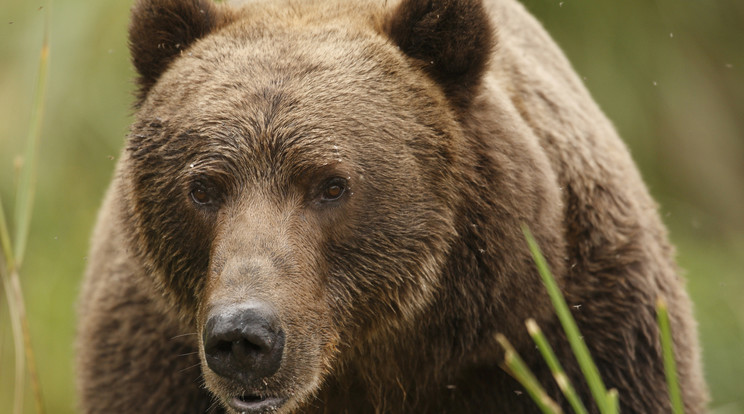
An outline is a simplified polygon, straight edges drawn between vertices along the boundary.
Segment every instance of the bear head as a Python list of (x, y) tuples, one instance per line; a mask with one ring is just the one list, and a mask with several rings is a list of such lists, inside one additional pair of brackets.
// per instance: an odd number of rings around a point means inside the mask
[(139, 87), (136, 118), (132, 126), (121, 175), (125, 197), (123, 216), (131, 232), (130, 243), (172, 308), (199, 333), (204, 382), (223, 405), (241, 413), (293, 408), (310, 398), (327, 376), (343, 363), (344, 350), (403, 329), (429, 306), (456, 232), (455, 215), (464, 201), (462, 188), (471, 184), (461, 175), (465, 144), (460, 119), (474, 101), (494, 44), (493, 32), (479, 0), (405, 0), (391, 9), (375, 2), (350, 5), (343, 1), (230, 5), (203, 0), (140, 0), (134, 5), (129, 41)]

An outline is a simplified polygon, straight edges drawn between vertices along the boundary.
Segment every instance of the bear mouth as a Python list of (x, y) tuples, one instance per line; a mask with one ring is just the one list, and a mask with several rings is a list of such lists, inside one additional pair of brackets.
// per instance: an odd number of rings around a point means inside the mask
[(229, 402), (229, 406), (237, 412), (251, 414), (266, 413), (275, 411), (287, 401), (288, 398), (263, 396), (248, 394), (232, 397)]

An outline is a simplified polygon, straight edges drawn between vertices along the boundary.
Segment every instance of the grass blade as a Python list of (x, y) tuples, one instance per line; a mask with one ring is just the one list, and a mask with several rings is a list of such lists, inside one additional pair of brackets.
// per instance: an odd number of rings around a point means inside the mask
[(31, 122), (27, 138), (23, 164), (21, 170), (15, 206), (15, 238), (14, 242), (15, 252), (15, 267), (20, 268), (27, 243), (35, 189), (38, 158), (38, 151), (46, 98), (49, 58), (49, 34), (48, 11), (47, 9), (45, 20), (43, 42), (40, 54), (38, 75), (32, 111)]
[(531, 397), (539, 407), (543, 413), (550, 414), (558, 414), (562, 413), (560, 406), (548, 396), (535, 377), (510, 343), (502, 334), (497, 334), (496, 339), (505, 350), (504, 362), (506, 371), (522, 384)]
[(609, 402), (610, 408), (611, 413), (618, 413), (620, 412), (619, 408), (619, 404), (618, 395), (617, 389), (613, 388), (608, 391), (607, 396)]
[(9, 307), (15, 350), (15, 375), (14, 414), (21, 414), (23, 410), (25, 379), (25, 368), (29, 370), (37, 413), (44, 413), (43, 404), (34, 355), (31, 345), (26, 309), (18, 272), (23, 259), (28, 238), (34, 196), (39, 145), (47, 86), (49, 59), (49, 23), (47, 10), (45, 18), (43, 41), (39, 59), (39, 69), (30, 125), (26, 143), (25, 160), (21, 168), (15, 208), (15, 239), (12, 245), (4, 212), (0, 203), (0, 241), (3, 251), (0, 262), (0, 272)]
[(8, 229), (5, 213), (3, 207), (2, 200), (0, 197), (0, 244), (2, 248), (4, 256), (4, 260), (1, 264), (2, 264), (3, 269), (10, 269), (14, 268), (12, 248), (11, 241)]
[(13, 414), (21, 414), (23, 409), (23, 401), (25, 386), (25, 366), (23, 338), (21, 319), (18, 311), (19, 307), (16, 303), (16, 297), (13, 292), (12, 284), (10, 278), (9, 268), (4, 256), (0, 256), (0, 277), (2, 277), (3, 286), (8, 304), (14, 343), (15, 357), (14, 397)]
[(587, 414), (587, 411), (565, 373), (550, 345), (537, 324), (534, 319), (527, 319), (526, 324), (528, 331), (548, 365), (559, 387), (570, 404), (575, 413), (580, 414)]
[(683, 414), (684, 412), (677, 375), (676, 364), (674, 357), (673, 346), (667, 304), (663, 298), (659, 297), (656, 304), (657, 312), (657, 318), (660, 331), (664, 365), (672, 409), (673, 414)]
[[(25, 303), (20, 283), (20, 279), (17, 270), (10, 274), (9, 282), (14, 296), (14, 304), (16, 308), (17, 317), (20, 324), (20, 329), (22, 341), (22, 348), (25, 352), (25, 357), (31, 382), (37, 414), (44, 414), (43, 404), (38, 373), (35, 362), (35, 359), (31, 343), (30, 333), (26, 311)], [(23, 360), (23, 354), (19, 356)]]
[(617, 413), (614, 409), (606, 388), (585, 344), (581, 338), (577, 325), (571, 314), (563, 296), (549, 269), (540, 249), (526, 225), (522, 225), (522, 229), (539, 272), (550, 297), (554, 308), (569, 341), (571, 347), (577, 359), (580, 368), (587, 382), (594, 399), (601, 413), (606, 414)]

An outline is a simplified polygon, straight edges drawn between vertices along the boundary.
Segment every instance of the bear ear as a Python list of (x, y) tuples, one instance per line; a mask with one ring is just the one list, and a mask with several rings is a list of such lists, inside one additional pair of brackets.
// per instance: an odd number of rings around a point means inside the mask
[(495, 46), (495, 34), (481, 0), (403, 0), (388, 17), (386, 23), (387, 34), (398, 47), (407, 55), (418, 60), (422, 68), (437, 82), (442, 86), (446, 94), (456, 106), (467, 107), (477, 89)]
[(132, 9), (132, 15), (129, 27), (129, 45), (133, 63), (139, 75), (137, 82), (139, 87), (137, 105), (141, 104), (150, 89), (172, 61), (185, 49), (194, 42), (226, 23), (228, 19), (225, 10), (219, 7), (210, 0), (137, 0)]

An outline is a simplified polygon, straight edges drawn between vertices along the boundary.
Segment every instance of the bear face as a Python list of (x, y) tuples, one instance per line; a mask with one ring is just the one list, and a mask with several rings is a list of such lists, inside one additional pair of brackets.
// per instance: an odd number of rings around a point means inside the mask
[[(125, 218), (133, 230), (130, 241), (181, 318), (197, 326), (206, 386), (235, 410), (296, 403), (315, 392), (324, 374), (337, 365), (339, 348), (356, 346), (374, 331), (393, 331), (412, 323), (430, 303), (456, 230), (454, 215), (463, 201), (460, 189), (468, 185), (462, 173), (464, 138), (457, 121), (457, 111), (468, 102), (461, 92), (477, 84), (470, 72), (481, 70), (490, 50), (477, 43), (465, 48), (451, 47), (453, 57), (430, 45), (419, 47), (433, 10), (413, 1), (378, 25), (350, 23), (347, 15), (300, 23), (282, 15), (221, 9), (209, 3), (142, 1), (136, 8), (131, 30), (134, 61), (140, 73), (141, 101), (127, 146)], [(237, 333), (208, 347), (214, 326), (258, 324), (249, 347), (270, 348), (258, 357), (234, 355), (255, 352), (230, 345), (245, 338)], [(431, 78), (421, 77), (421, 69), (410, 63), (421, 58), (443, 60), (443, 68), (430, 69)], [(187, 30), (166, 19), (174, 5), (186, 20)], [(250, 321), (228, 321), (222, 316), (244, 311), (250, 309)], [(441, 18), (465, 12), (444, 1)], [(441, 28), (443, 38), (450, 31), (469, 34), (463, 25)], [(468, 39), (491, 36), (486, 24)], [(163, 40), (147, 37), (148, 30), (175, 37)], [(182, 35), (202, 32), (198, 39)], [(176, 55), (165, 53), (172, 46)]]

